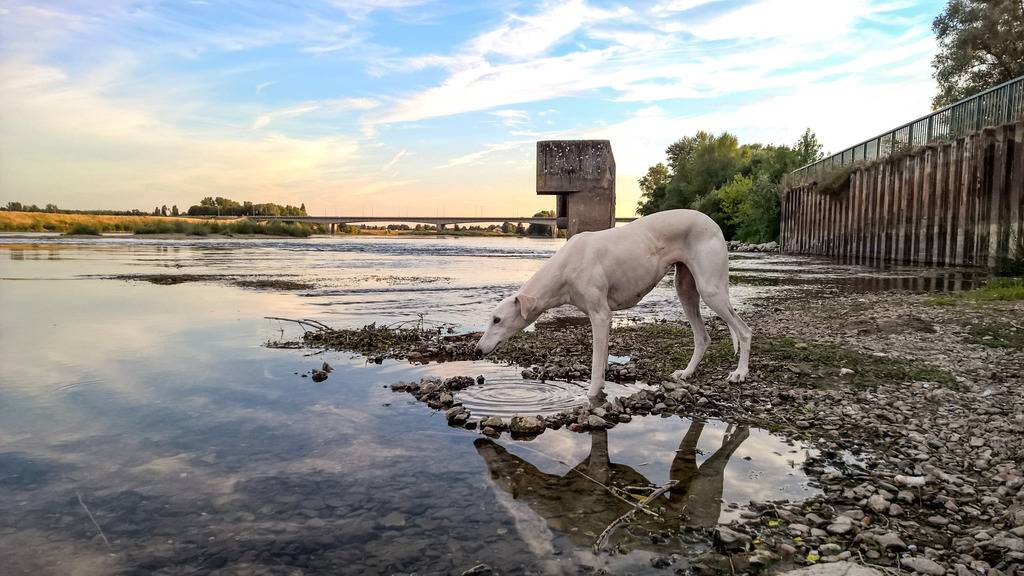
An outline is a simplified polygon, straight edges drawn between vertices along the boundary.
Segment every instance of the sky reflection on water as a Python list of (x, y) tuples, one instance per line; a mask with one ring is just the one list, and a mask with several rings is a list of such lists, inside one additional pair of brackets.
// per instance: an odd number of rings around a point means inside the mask
[[(580, 564), (646, 571), (650, 555), (670, 549), (700, 551), (703, 539), (646, 546), (638, 537), (648, 525), (615, 536), (634, 553), (613, 558), (594, 556), (589, 547), (621, 503), (571, 470), (581, 468), (625, 485), (681, 483), (667, 498), (670, 506), (699, 494), (704, 510), (666, 516), (671, 527), (712, 525), (719, 509), (755, 499), (799, 498), (813, 491), (799, 469), (805, 451), (763, 431), (732, 428), (721, 422), (693, 423), (683, 418), (643, 418), (595, 436), (552, 430), (529, 442), (483, 440), (477, 433), (448, 427), (443, 417), (386, 385), (428, 375), (481, 374), (514, 382), (519, 370), (481, 361), (420, 367), (390, 360), (376, 366), (350, 354), (268, 349), (261, 344), (291, 328), (263, 316), (314, 317), (339, 325), (409, 319), (418, 312), (471, 329), (493, 301), (527, 277), (557, 245), (545, 240), (360, 240), (338, 247), (330, 241), (163, 244), (104, 240), (43, 245), (21, 242), (0, 245), (0, 552), (9, 574), (205, 573), (251, 567), (263, 573), (391, 574), (460, 572), (481, 561), (506, 567), (506, 572), (569, 570)], [(318, 284), (312, 292), (282, 293), (202, 282), (169, 286), (97, 279), (106, 275), (156, 272), (286, 275)], [(660, 287), (637, 313), (675, 317)], [(299, 376), (327, 359), (337, 370), (319, 385)], [(785, 269), (785, 257), (744, 263), (750, 268)], [(755, 286), (756, 293), (784, 288)]]

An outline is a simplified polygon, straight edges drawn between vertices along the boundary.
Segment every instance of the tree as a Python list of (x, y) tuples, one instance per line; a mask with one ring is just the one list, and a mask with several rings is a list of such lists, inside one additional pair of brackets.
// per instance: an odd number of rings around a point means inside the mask
[(164, 216), (168, 216), (169, 212), (168, 207), (165, 205), (164, 204), (161, 208), (161, 215)]
[(49, 203), (45, 205), (45, 210), (46, 212), (55, 213), (59, 211), (59, 207), (55, 204)]
[(179, 216), (179, 211), (177, 206), (175, 205), (173, 205), (171, 209), (171, 215), (174, 216)]
[[(526, 230), (526, 234), (530, 236), (540, 236), (549, 237), (553, 236), (552, 231), (553, 226), (544, 224), (530, 223)], [(544, 210), (534, 214), (534, 217), (554, 217), (555, 215), (554, 211), (548, 210)]]
[(730, 180), (741, 167), (743, 156), (735, 136), (727, 132), (717, 136), (700, 130), (691, 140), (683, 139), (676, 144), (684, 143), (685, 154), (679, 157), (679, 164), (673, 166), (675, 174), (666, 186), (665, 196), (659, 209), (689, 208), (699, 196), (705, 195)]
[(939, 108), (1024, 74), (1024, 0), (949, 0), (945, 10), (933, 21), (932, 28), (940, 45), (932, 63), (939, 90), (933, 100), (933, 108)]
[(159, 207), (155, 207), (152, 213), (152, 215), (158, 216), (161, 215), (160, 209)]
[(822, 152), (822, 145), (818, 140), (815, 133), (808, 127), (795, 144), (795, 150), (798, 155), (796, 160), (797, 164), (794, 169), (822, 159), (824, 156)]
[[(637, 213), (643, 215), (653, 213), (656, 209), (664, 200), (666, 186), (673, 176), (666, 164), (660, 163), (650, 167), (645, 175), (638, 181), (641, 194), (637, 207)], [(671, 149), (674, 144), (668, 148)]]

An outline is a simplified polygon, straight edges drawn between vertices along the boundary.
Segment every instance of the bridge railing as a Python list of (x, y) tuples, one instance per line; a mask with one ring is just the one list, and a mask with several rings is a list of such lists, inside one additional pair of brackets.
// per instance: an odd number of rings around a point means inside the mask
[(950, 105), (830, 156), (804, 166), (791, 173), (796, 176), (811, 176), (833, 168), (886, 157), (895, 153), (935, 141), (956, 139), (989, 126), (1011, 122), (1024, 114), (1024, 75)]

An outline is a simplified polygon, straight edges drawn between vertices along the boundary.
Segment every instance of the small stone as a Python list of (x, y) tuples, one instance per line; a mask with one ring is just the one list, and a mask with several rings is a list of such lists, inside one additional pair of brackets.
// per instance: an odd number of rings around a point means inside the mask
[(478, 375), (476, 378), (476, 383), (479, 384), (484, 384), (485, 380), (485, 377), (482, 375)]
[(845, 368), (840, 368), (839, 375), (842, 376), (850, 375), (856, 373), (852, 370), (844, 367)]
[(660, 569), (667, 568), (671, 565), (671, 561), (669, 558), (662, 556), (656, 556), (650, 559), (650, 563), (653, 568)]
[(922, 557), (906, 557), (900, 559), (901, 565), (915, 572), (935, 576), (944, 576), (945, 570), (941, 565), (930, 559)]
[(852, 562), (843, 561), (823, 564), (817, 564), (799, 569), (783, 572), (780, 576), (883, 576), (881, 572), (875, 569)]
[(491, 416), (484, 419), (480, 422), (481, 427), (489, 427), (496, 430), (500, 430), (504, 427), (504, 423), (501, 417), (497, 416)]
[(532, 435), (538, 434), (544, 431), (546, 427), (545, 423), (539, 418), (535, 416), (528, 416), (514, 415), (511, 420), (509, 426), (510, 431), (517, 434)]
[(904, 551), (907, 549), (907, 545), (903, 541), (895, 532), (888, 532), (886, 533), (875, 537), (875, 541), (883, 550)]
[(607, 423), (604, 419), (596, 415), (592, 415), (588, 417), (587, 423), (589, 427), (597, 429), (602, 429), (607, 427)]
[(827, 543), (819, 546), (819, 554), (822, 556), (836, 556), (842, 552), (843, 548), (837, 544), (833, 543)]
[(382, 526), (391, 528), (398, 527), (406, 526), (406, 516), (400, 512), (394, 511), (384, 516), (381, 522)]
[(889, 507), (888, 514), (891, 516), (899, 516), (903, 514), (904, 510), (900, 505), (896, 503), (892, 503)]
[(890, 504), (879, 494), (875, 494), (870, 497), (867, 503), (868, 507), (875, 511), (877, 513), (884, 513), (889, 510)]
[(716, 528), (715, 537), (716, 542), (724, 551), (745, 551), (750, 544), (751, 540), (748, 535), (732, 530), (723, 526)]
[(500, 435), (500, 432), (493, 427), (487, 426), (488, 427), (483, 427), (481, 431), (484, 435), (488, 436), (493, 437)]
[(324, 381), (329, 377), (326, 371), (318, 369), (314, 369), (312, 372), (311, 377), (314, 382), (322, 382)]
[(333, 367), (328, 363), (325, 360), (322, 365), (321, 370), (325, 372), (329, 373), (333, 371)]

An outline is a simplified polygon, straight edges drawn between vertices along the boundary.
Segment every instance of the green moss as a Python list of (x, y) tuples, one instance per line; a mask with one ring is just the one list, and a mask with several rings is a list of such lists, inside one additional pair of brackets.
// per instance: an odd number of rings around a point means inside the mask
[(1024, 350), (1024, 330), (1009, 322), (994, 321), (973, 325), (968, 332), (975, 338), (977, 343), (993, 348), (1007, 348), (1019, 350)]
[(990, 280), (982, 287), (972, 290), (958, 293), (941, 295), (931, 298), (929, 302), (936, 305), (955, 305), (965, 302), (970, 302), (974, 303), (1000, 301), (1015, 301), (1024, 300), (1024, 278), (1004, 278), (998, 277)]

